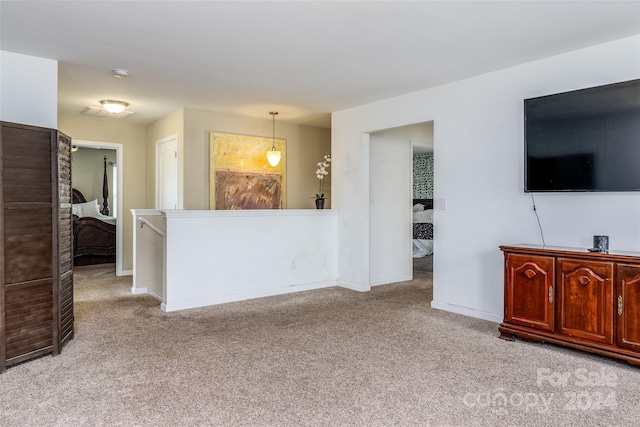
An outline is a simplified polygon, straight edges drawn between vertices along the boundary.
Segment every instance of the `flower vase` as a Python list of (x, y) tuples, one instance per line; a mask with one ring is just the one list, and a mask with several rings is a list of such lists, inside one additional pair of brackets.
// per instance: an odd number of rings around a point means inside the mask
[(324, 209), (325, 199), (323, 198), (316, 198), (315, 201), (316, 209)]

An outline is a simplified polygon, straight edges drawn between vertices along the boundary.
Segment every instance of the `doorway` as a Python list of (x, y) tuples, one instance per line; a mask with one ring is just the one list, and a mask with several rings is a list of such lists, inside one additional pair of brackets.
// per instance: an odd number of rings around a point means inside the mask
[[(106, 150), (114, 154), (115, 162), (109, 161), (108, 167), (111, 174), (111, 180), (110, 185), (115, 184), (110, 191), (111, 198), (110, 204), (113, 208), (111, 213), (116, 219), (116, 276), (121, 276), (126, 275), (122, 268), (123, 262), (123, 183), (123, 144), (119, 143), (102, 142), (81, 140), (73, 140), (72, 143), (74, 147), (97, 150)], [(91, 165), (95, 169), (100, 183), (103, 175), (102, 161), (97, 166)], [(78, 182), (78, 178), (74, 176), (74, 164), (72, 160), (72, 179), (73, 185)], [(97, 193), (98, 197), (93, 197), (93, 193), (84, 195), (90, 199), (101, 197), (101, 186), (100, 191)]]
[(433, 149), (433, 121), (378, 131), (370, 134), (368, 139), (369, 175), (369, 284), (372, 286), (411, 280), (413, 276), (413, 247), (412, 230), (413, 218), (412, 209), (414, 196), (413, 185), (413, 150), (416, 146)]
[(434, 230), (433, 213), (434, 201), (433, 197), (434, 181), (434, 157), (433, 148), (423, 141), (412, 141), (412, 152), (413, 156), (412, 163), (413, 178), (412, 182), (413, 202), (412, 246), (413, 268), (414, 278), (419, 275), (427, 273), (433, 273), (433, 259), (434, 247), (433, 234)]

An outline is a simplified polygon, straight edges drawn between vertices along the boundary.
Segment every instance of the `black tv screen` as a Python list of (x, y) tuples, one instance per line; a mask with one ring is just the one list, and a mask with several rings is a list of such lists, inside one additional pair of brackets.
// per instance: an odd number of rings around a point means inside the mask
[(582, 191), (640, 191), (640, 79), (524, 100), (525, 120), (525, 192)]

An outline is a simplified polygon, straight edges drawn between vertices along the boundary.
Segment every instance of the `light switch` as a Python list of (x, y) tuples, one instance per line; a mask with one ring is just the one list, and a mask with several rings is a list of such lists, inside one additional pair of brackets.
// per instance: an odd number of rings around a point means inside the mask
[(447, 199), (445, 198), (439, 198), (438, 201), (438, 206), (440, 210), (446, 210), (447, 208)]

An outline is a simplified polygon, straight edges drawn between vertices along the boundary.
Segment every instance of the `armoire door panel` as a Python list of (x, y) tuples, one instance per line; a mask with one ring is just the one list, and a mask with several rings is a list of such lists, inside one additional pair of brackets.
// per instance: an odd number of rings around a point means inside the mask
[(622, 347), (640, 351), (640, 310), (637, 308), (640, 307), (640, 266), (634, 265), (626, 265), (622, 264), (618, 266), (617, 313), (617, 344)]
[(574, 260), (559, 258), (558, 263), (559, 276), (558, 291), (558, 310), (559, 332), (568, 335), (605, 343), (613, 343), (613, 263), (588, 261), (588, 264), (579, 260)]
[(509, 322), (544, 330), (553, 330), (554, 326), (553, 309), (553, 301), (549, 299), (549, 292), (553, 293), (554, 279), (554, 259), (550, 257), (512, 254), (508, 254), (507, 265), (508, 283), (511, 288), (507, 292), (510, 296), (507, 306), (507, 318)]

